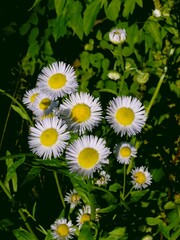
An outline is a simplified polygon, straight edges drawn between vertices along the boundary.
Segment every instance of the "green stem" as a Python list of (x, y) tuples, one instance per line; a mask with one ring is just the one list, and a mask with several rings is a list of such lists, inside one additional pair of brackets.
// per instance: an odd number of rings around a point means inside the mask
[(123, 197), (123, 201), (124, 199), (125, 192), (126, 182), (126, 165), (124, 163), (124, 173), (123, 186), (123, 196), (122, 194)]
[[(38, 240), (31, 227), (27, 221), (26, 217), (23, 212), (21, 208), (20, 207), (18, 211), (25, 225), (28, 230), (32, 235), (34, 239), (34, 240)], [(5, 186), (1, 180), (0, 181), (0, 185), (2, 188), (4, 192), (7, 196), (9, 199), (14, 201), (13, 197), (6, 187)]]
[(152, 106), (153, 105), (156, 98), (158, 94), (164, 79), (166, 74), (167, 68), (164, 68), (164, 72), (159, 80), (159, 81), (156, 88), (154, 93), (152, 97), (146, 110), (146, 114), (148, 115)]
[(128, 193), (124, 196), (123, 200), (125, 200), (127, 198), (134, 188), (134, 186), (132, 186), (132, 187)]
[(52, 172), (54, 173), (54, 176), (58, 191), (60, 198), (61, 201), (64, 208), (65, 208), (66, 205), (65, 204), (63, 196), (59, 182), (58, 178), (57, 173), (56, 171)]

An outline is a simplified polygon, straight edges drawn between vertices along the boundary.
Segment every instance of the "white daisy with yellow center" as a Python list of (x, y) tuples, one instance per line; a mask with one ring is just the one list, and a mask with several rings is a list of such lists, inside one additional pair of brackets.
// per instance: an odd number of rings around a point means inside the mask
[(110, 180), (111, 182), (110, 175), (103, 170), (99, 172), (100, 178), (94, 183), (99, 186), (103, 186), (107, 185)]
[(67, 221), (67, 219), (63, 218), (59, 219), (58, 219), (49, 227), (51, 227), (52, 233), (51, 232), (53, 239), (61, 240), (65, 240), (72, 239), (73, 236), (75, 231), (75, 227), (73, 227), (72, 221)]
[(53, 101), (52, 97), (49, 95), (42, 92), (40, 92), (38, 96), (36, 98), (32, 107), (33, 114), (38, 117), (43, 117), (43, 116), (52, 114), (54, 109), (57, 107), (58, 103), (55, 101)]
[(109, 39), (113, 44), (117, 44), (117, 45), (122, 43), (126, 40), (127, 36), (126, 30), (125, 29), (121, 29), (116, 28), (112, 29), (109, 33)]
[(70, 139), (70, 135), (68, 131), (67, 130), (67, 125), (63, 123), (63, 121), (62, 120), (57, 118), (58, 117), (54, 117), (52, 118), (46, 118), (36, 122), (35, 127), (30, 127), (29, 141), (29, 146), (33, 153), (37, 154), (39, 157), (43, 157), (43, 159), (51, 159), (52, 157), (56, 158), (61, 156), (65, 148), (68, 143), (67, 141)]
[(126, 96), (121, 96), (123, 97), (118, 97), (111, 100), (107, 109), (107, 114), (106, 118), (109, 123), (116, 133), (119, 134), (120, 132), (121, 136), (122, 136), (126, 134), (129, 136), (135, 135), (140, 132), (142, 128), (145, 124), (147, 118), (145, 112), (144, 106), (142, 104), (136, 97)]
[(87, 205), (86, 205), (81, 209), (79, 209), (79, 211), (78, 215), (76, 219), (77, 223), (77, 225), (79, 228), (80, 230), (82, 226), (85, 222), (90, 222), (91, 220), (91, 207)]
[(147, 167), (141, 166), (142, 167), (137, 167), (131, 171), (132, 176), (131, 176), (133, 180), (132, 179), (132, 184), (133, 184), (135, 189), (140, 189), (148, 187), (148, 185), (150, 185), (152, 181), (150, 180), (152, 180), (152, 176), (151, 175), (148, 171)]
[(70, 99), (65, 99), (65, 100), (60, 106), (60, 113), (61, 117), (65, 119), (67, 124), (72, 131), (77, 132), (82, 135), (86, 130), (91, 131), (92, 131), (93, 128), (99, 124), (102, 118), (102, 108), (98, 98), (95, 98), (88, 93), (85, 93), (81, 92), (79, 93), (71, 94), (69, 98)]
[(136, 157), (137, 151), (137, 150), (134, 146), (127, 142), (124, 142), (120, 143), (121, 144), (115, 146), (115, 151), (114, 151), (117, 156), (117, 161), (123, 164), (129, 164), (132, 157)]
[(76, 78), (75, 72), (73, 67), (63, 62), (53, 62), (52, 64), (48, 66), (43, 68), (41, 72), (38, 76), (37, 82), (37, 86), (41, 89), (46, 93), (50, 94), (55, 101), (58, 97), (63, 97), (64, 95), (73, 93), (77, 91), (78, 85)]
[(24, 95), (22, 100), (23, 104), (27, 105), (26, 106), (29, 110), (33, 110), (34, 103), (36, 98), (39, 94), (40, 93), (40, 89), (38, 88), (34, 88), (32, 89), (31, 89), (27, 91), (26, 92)]
[(75, 208), (80, 202), (81, 197), (80, 196), (75, 189), (71, 190), (70, 189), (70, 193), (67, 193), (64, 199), (65, 201), (66, 202), (70, 204), (70, 208)]
[(99, 169), (101, 169), (102, 165), (110, 163), (109, 162), (107, 158), (110, 153), (110, 149), (105, 146), (106, 144), (105, 140), (96, 136), (89, 135), (91, 136), (83, 136), (80, 138), (76, 140), (70, 145), (67, 147), (66, 152), (66, 158), (68, 166), (69, 166), (70, 172), (74, 172), (83, 176), (92, 177), (94, 172)]

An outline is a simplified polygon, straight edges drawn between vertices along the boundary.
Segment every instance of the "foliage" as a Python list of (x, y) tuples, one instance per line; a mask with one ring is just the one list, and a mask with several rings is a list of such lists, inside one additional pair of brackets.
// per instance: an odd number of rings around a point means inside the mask
[[(22, 22), (20, 27), (12, 23), (5, 29), (10, 35), (17, 31), (19, 37), (25, 44), (26, 48), (21, 54), (21, 58), (18, 63), (18, 73), (12, 69), (13, 74), (17, 75), (18, 83), (14, 84), (16, 89), (13, 94), (7, 90), (0, 90), (0, 94), (11, 104), (2, 132), (1, 147), (6, 149), (5, 154), (0, 157), (1, 175), (0, 179), (2, 204), (9, 211), (0, 218), (0, 229), (3, 237), (12, 232), (13, 236), (17, 240), (34, 239), (52, 240), (50, 225), (58, 218), (64, 217), (75, 221), (78, 206), (73, 210), (64, 201), (65, 194), (74, 188), (81, 197), (83, 203), (91, 206), (93, 215), (90, 224), (84, 224), (81, 230), (76, 227), (75, 239), (97, 239), (101, 240), (132, 239), (167, 239), (176, 240), (180, 235), (180, 206), (179, 177), (179, 146), (180, 142), (179, 133), (180, 118), (178, 109), (180, 93), (180, 73), (179, 69), (180, 55), (180, 37), (179, 32), (180, 26), (178, 1), (174, 0), (163, 1), (155, 0), (148, 1), (138, 0), (61, 0), (36, 0), (26, 11), (28, 18)], [(96, 176), (92, 179), (84, 179), (80, 176), (69, 172), (64, 156), (58, 159), (44, 160), (29, 152), (27, 137), (30, 126), (34, 125), (34, 120), (31, 112), (25, 109), (22, 103), (23, 95), (25, 91), (34, 87), (37, 76), (41, 69), (54, 61), (64, 61), (73, 66), (76, 72), (80, 91), (90, 93), (95, 97), (99, 97), (104, 110), (112, 97), (123, 96), (133, 96), (139, 98), (145, 107), (148, 119), (141, 133), (131, 138), (121, 137), (113, 133), (104, 120), (92, 133), (107, 140), (108, 147), (112, 147), (116, 142), (128, 140), (138, 148), (137, 160), (132, 160), (126, 169), (112, 158), (107, 169), (111, 176), (111, 182), (104, 186), (95, 186)], [(152, 176), (152, 183), (147, 189), (141, 190), (131, 189), (130, 174), (133, 166), (147, 165)], [(114, 28), (126, 30), (127, 38), (122, 44), (114, 44), (109, 39), (109, 32)], [(10, 113), (13, 117), (13, 132), (15, 144), (11, 141), (11, 135), (6, 132)], [(120, 78), (116, 80), (109, 78), (108, 72), (114, 70), (120, 74)], [(157, 17), (153, 12), (154, 8), (160, 10), (161, 16)], [(95, 208), (98, 208), (99, 221), (95, 221)], [(3, 146), (4, 137), (9, 139), (10, 145)], [(70, 142), (77, 138), (77, 134), (72, 134)]]

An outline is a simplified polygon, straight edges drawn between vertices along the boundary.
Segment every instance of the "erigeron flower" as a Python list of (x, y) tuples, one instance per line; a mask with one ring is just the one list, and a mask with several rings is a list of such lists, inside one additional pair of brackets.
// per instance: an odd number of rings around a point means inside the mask
[(142, 188), (145, 188), (149, 186), (147, 185), (150, 185), (152, 181), (150, 180), (152, 180), (152, 176), (151, 175), (148, 171), (147, 167), (141, 166), (142, 167), (137, 167), (131, 171), (132, 176), (131, 176), (133, 180), (131, 181), (134, 187), (134, 188), (138, 190), (138, 189), (142, 190)]
[(60, 240), (65, 240), (72, 239), (73, 235), (74, 235), (75, 229), (73, 226), (72, 221), (67, 221), (67, 219), (63, 218), (59, 218), (61, 219), (58, 219), (50, 226), (52, 231), (52, 235), (53, 239)]
[(92, 136), (92, 135), (88, 136), (84, 135), (75, 141), (67, 147), (66, 152), (66, 158), (68, 166), (69, 166), (70, 172), (74, 172), (83, 176), (92, 177), (94, 172), (99, 169), (101, 169), (102, 165), (110, 163), (109, 162), (107, 158), (110, 153), (110, 149), (105, 146), (106, 144), (105, 140), (96, 136)]
[(71, 190), (70, 189), (70, 193), (67, 193), (64, 199), (65, 201), (66, 202), (70, 204), (70, 208), (75, 208), (78, 203), (79, 205), (81, 197), (80, 196), (75, 189)]
[(67, 142), (70, 138), (70, 134), (67, 130), (67, 125), (63, 123), (63, 121), (62, 120), (57, 118), (58, 117), (54, 117), (52, 118), (46, 118), (36, 122), (35, 127), (30, 127), (29, 141), (29, 146), (33, 153), (37, 154), (39, 156), (44, 158), (42, 159), (51, 159), (51, 156), (55, 158), (61, 156), (67, 144)]
[(109, 123), (116, 133), (119, 134), (120, 132), (121, 136), (122, 136), (126, 134), (129, 136), (135, 135), (140, 132), (142, 128), (145, 124), (146, 118), (144, 106), (142, 104), (136, 97), (126, 96), (121, 96), (123, 97), (119, 97), (115, 98), (109, 102), (109, 105), (107, 109), (107, 114), (106, 118)]
[(40, 92), (36, 98), (32, 107), (32, 111), (34, 115), (40, 118), (44, 116), (44, 115), (48, 115), (52, 113), (55, 108), (57, 107), (58, 103), (55, 101), (53, 101), (52, 97), (49, 95), (42, 92)]
[(153, 15), (158, 18), (161, 17), (161, 11), (159, 9), (155, 9), (154, 11), (153, 9)]
[(55, 100), (60, 97), (63, 97), (64, 95), (73, 93), (77, 91), (78, 86), (76, 78), (74, 69), (70, 65), (66, 65), (66, 63), (62, 62), (53, 62), (52, 64), (48, 66), (43, 68), (41, 72), (38, 76), (37, 82), (37, 86), (43, 91), (51, 96)]
[(137, 150), (134, 146), (127, 142), (123, 142), (115, 146), (115, 151), (114, 151), (117, 157), (117, 161), (123, 164), (129, 164), (132, 157), (136, 157), (137, 151)]
[(94, 183), (99, 186), (103, 186), (107, 185), (110, 180), (111, 182), (110, 175), (103, 170), (99, 172), (100, 178)]
[(109, 33), (109, 40), (114, 44), (120, 44), (126, 40), (127, 34), (125, 29), (121, 29), (116, 28), (112, 29)]
[(91, 220), (91, 207), (87, 205), (86, 205), (81, 208), (83, 209), (80, 209), (76, 220), (77, 224), (77, 225), (79, 228), (80, 230), (82, 226), (85, 222), (90, 222)]
[(91, 132), (93, 128), (99, 124), (102, 118), (102, 108), (98, 98), (95, 98), (88, 93), (85, 93), (81, 92), (79, 93), (71, 94), (68, 100), (68, 98), (64, 100), (64, 101), (60, 106), (59, 111), (61, 116), (66, 122), (70, 129), (74, 131), (75, 132), (79, 132), (77, 133), (82, 134), (87, 130)]
[(33, 109), (33, 106), (36, 98), (39, 94), (40, 93), (40, 89), (38, 88), (34, 88), (32, 89), (31, 89), (27, 91), (26, 92), (24, 95), (22, 100), (23, 104), (25, 104), (28, 109), (31, 110)]
[(110, 70), (108, 73), (108, 77), (111, 79), (116, 81), (116, 80), (120, 79), (120, 73), (114, 70)]

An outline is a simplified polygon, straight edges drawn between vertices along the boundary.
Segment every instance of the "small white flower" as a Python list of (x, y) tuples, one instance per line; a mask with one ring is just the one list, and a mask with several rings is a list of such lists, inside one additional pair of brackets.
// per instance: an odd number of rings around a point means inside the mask
[(111, 79), (116, 81), (116, 80), (120, 79), (120, 73), (114, 70), (110, 70), (108, 73), (108, 77)]
[(80, 134), (82, 134), (87, 130), (91, 132), (93, 128), (99, 124), (102, 118), (102, 108), (98, 98), (95, 98), (88, 93), (79, 92), (81, 93), (70, 94), (69, 99), (65, 99), (63, 103), (60, 105), (59, 112), (61, 116), (66, 122), (70, 129), (71, 130)]
[(64, 95), (73, 93), (77, 91), (78, 86), (76, 78), (74, 69), (70, 65), (66, 65), (66, 63), (62, 62), (55, 62), (50, 65), (46, 67), (44, 67), (38, 77), (37, 82), (37, 86), (43, 91), (51, 96), (55, 100), (60, 97), (63, 97)]
[(150, 185), (152, 181), (150, 180), (152, 180), (152, 176), (151, 175), (148, 171), (147, 167), (141, 166), (142, 167), (137, 167), (131, 171), (132, 176), (131, 176), (133, 180), (131, 181), (134, 186), (135, 189), (140, 189), (141, 191), (143, 187), (144, 188), (148, 187), (148, 185)]
[(161, 17), (161, 11), (159, 9), (155, 9), (154, 11), (153, 9), (153, 15), (158, 18)]
[(36, 98), (39, 94), (40, 93), (40, 89), (38, 88), (34, 88), (32, 89), (31, 89), (27, 91), (26, 92), (24, 95), (22, 100), (23, 104), (27, 105), (26, 106), (29, 110), (33, 110), (34, 103)]
[(40, 118), (44, 116), (44, 115), (48, 115), (52, 113), (55, 108), (57, 107), (58, 103), (55, 101), (53, 101), (52, 97), (46, 93), (46, 94), (42, 92), (40, 92), (36, 98), (32, 107), (32, 111), (34, 115)]
[(92, 221), (91, 220), (91, 207), (87, 205), (85, 205), (81, 210), (80, 208), (76, 221), (77, 221), (77, 225), (79, 228), (80, 230), (81, 228), (83, 224), (83, 223), (88, 222)]
[(124, 142), (120, 143), (121, 144), (115, 146), (115, 151), (114, 151), (117, 156), (117, 161), (123, 164), (129, 164), (130, 160), (132, 157), (136, 157), (137, 151), (137, 149), (129, 143), (127, 142)]
[(110, 41), (114, 44), (120, 44), (126, 40), (127, 34), (125, 29), (118, 29), (116, 28), (112, 30), (109, 32), (109, 37)]
[(73, 226), (73, 225), (71, 221), (67, 221), (67, 219), (63, 218), (59, 219), (58, 219), (50, 226), (52, 231), (52, 235), (53, 239), (60, 240), (65, 240), (72, 239), (73, 235), (74, 235), (75, 229)]
[(80, 198), (80, 196), (74, 188), (72, 192), (72, 190), (70, 190), (70, 193), (67, 193), (64, 199), (65, 201), (66, 202), (70, 204), (70, 208), (75, 208), (78, 203), (79, 205), (80, 201), (81, 196)]
[(70, 145), (67, 147), (66, 152), (66, 158), (68, 166), (69, 166), (70, 172), (74, 172), (81, 175), (89, 177), (92, 177), (94, 172), (99, 169), (101, 169), (102, 165), (107, 164), (110, 162), (107, 158), (110, 153), (110, 149), (105, 146), (106, 144), (105, 140), (96, 136), (89, 135), (91, 136), (83, 136), (80, 138), (76, 140)]
[(110, 180), (111, 182), (110, 175), (108, 174), (103, 170), (104, 171), (100, 171), (99, 176), (100, 174), (100, 179), (99, 179), (94, 183), (99, 186), (103, 186), (107, 185)]
[(109, 123), (116, 133), (119, 134), (120, 132), (121, 136), (122, 136), (126, 134), (129, 136), (135, 135), (140, 132), (145, 123), (147, 117), (146, 116), (144, 107), (140, 101), (137, 98), (129, 96), (121, 96), (123, 97), (119, 97), (115, 98), (109, 102), (109, 105), (107, 109), (107, 114), (106, 118)]
[(29, 144), (29, 146), (33, 153), (37, 154), (39, 156), (44, 158), (42, 159), (51, 159), (52, 156), (56, 158), (57, 157), (61, 156), (67, 144), (67, 140), (71, 139), (70, 138), (70, 134), (67, 130), (67, 125), (63, 123), (63, 121), (62, 120), (57, 118), (58, 117), (54, 117), (52, 118), (46, 118), (36, 122), (35, 127), (30, 127)]

